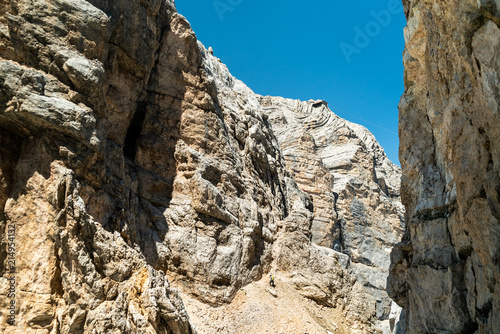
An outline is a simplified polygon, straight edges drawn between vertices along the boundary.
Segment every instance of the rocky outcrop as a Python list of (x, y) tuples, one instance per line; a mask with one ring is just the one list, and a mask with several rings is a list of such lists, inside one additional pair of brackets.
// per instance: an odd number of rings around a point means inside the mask
[(312, 227), (312, 240), (319, 245), (333, 249), (347, 255), (346, 266), (361, 284), (375, 297), (377, 318), (384, 323), (379, 324), (386, 332), (390, 332), (388, 320), (391, 309), (391, 300), (385, 291), (386, 280), (390, 262), (389, 251), (401, 239), (404, 209), (400, 201), (400, 169), (388, 159), (383, 150), (370, 132), (363, 127), (349, 122), (339, 117), (332, 112), (324, 101), (316, 101), (302, 102), (272, 97), (262, 97), (261, 101), (282, 147), (287, 167), (300, 187), (313, 198), (315, 218)]
[[(324, 168), (321, 176), (324, 183), (318, 182), (316, 186), (310, 185), (310, 193), (317, 192), (322, 198), (317, 202), (324, 204), (315, 210), (316, 199), (306, 192), (297, 173), (293, 172), (288, 182), (298, 189), (296, 181), (302, 189), (298, 194), (290, 193), (292, 213), (279, 225), (285, 229), (280, 229), (273, 244), (273, 259), (272, 268), (290, 274), (290, 279), (304, 296), (326, 305), (346, 305), (360, 319), (369, 319), (373, 323), (376, 319), (376, 308), (377, 300), (373, 297), (373, 293), (364, 287), (364, 280), (355, 280), (355, 274), (350, 283), (342, 277), (349, 271), (341, 270), (348, 268), (349, 257), (333, 249), (339, 237), (332, 226), (336, 225), (335, 196), (333, 196), (333, 178)], [(278, 129), (274, 119), (284, 111), (291, 112), (290, 106), (281, 105), (275, 110), (269, 107), (270, 101), (294, 101), (271, 97), (263, 97), (255, 93), (243, 83), (232, 76), (226, 66), (200, 44), (200, 49), (203, 55), (203, 62), (209, 78), (216, 86), (218, 99), (224, 113), (232, 113), (238, 116), (232, 118), (245, 120), (249, 111), (262, 115), (264, 123), (272, 129), (270, 138), (274, 147), (280, 148), (280, 160), (284, 145), (278, 134), (278, 139), (273, 135), (285, 129)], [(252, 124), (242, 127), (240, 122), (229, 121), (230, 129), (236, 138), (247, 137), (262, 139), (262, 124)], [(266, 164), (275, 164), (275, 157), (262, 157)], [(346, 295), (346, 288), (356, 281), (351, 292), (357, 297)], [(315, 222), (322, 221), (331, 225), (331, 229), (325, 228)], [(302, 145), (302, 149), (306, 151), (313, 148), (309, 145)], [(388, 253), (384, 250), (387, 264), (385, 271), (388, 267)], [(360, 329), (356, 324), (350, 328), (355, 331)], [(293, 134), (296, 129), (290, 127), (287, 131)], [(284, 165), (290, 167), (285, 155)], [(315, 245), (310, 245), (310, 239), (314, 240)], [(329, 244), (320, 240), (332, 240)], [(391, 304), (386, 295), (385, 302)], [(320, 162), (317, 168), (323, 168)], [(338, 293), (330, 294), (339, 289)], [(398, 230), (400, 222), (398, 217)], [(305, 215), (308, 219), (304, 220)]]
[[(300, 190), (287, 168), (267, 113), (263, 113), (260, 98), (224, 71), (228, 71), (199, 44), (186, 19), (177, 13), (172, 0), (114, 1), (21, 0), (0, 2), (0, 227), (2, 243), (0, 254), (0, 332), (5, 333), (189, 333), (196, 332), (176, 289), (214, 307), (231, 301), (242, 286), (258, 280), (271, 269), (285, 273), (297, 292), (320, 305), (341, 310), (346, 327), (357, 333), (372, 333), (376, 315), (376, 299), (341, 264), (343, 257), (329, 248), (313, 245), (311, 238), (327, 247), (349, 243), (337, 241), (342, 226), (325, 213), (314, 220), (312, 197)], [(326, 186), (321, 187), (326, 207), (332, 202)], [(381, 190), (379, 198), (391, 196), (389, 191)], [(14, 304), (14, 320), (6, 310)], [(325, 183), (330, 187), (331, 177), (325, 173)], [(320, 226), (332, 224), (332, 232)], [(16, 270), (8, 263), (14, 257)]]
[[(380, 320), (379, 327), (390, 333), (389, 317), (392, 303), (385, 290), (390, 260), (390, 249), (401, 239), (404, 209), (400, 201), (400, 169), (389, 160), (372, 134), (365, 128), (342, 119), (333, 113), (324, 101), (303, 102), (281, 98), (257, 95), (241, 82), (233, 77), (219, 60), (203, 50), (208, 73), (216, 85), (220, 103), (225, 108), (234, 110), (249, 109), (259, 111), (270, 124), (282, 150), (286, 166), (295, 181), (312, 202), (311, 208), (314, 214), (311, 229), (311, 240), (327, 253), (336, 255), (346, 269), (350, 271), (376, 301), (376, 317)], [(260, 132), (259, 127), (252, 127), (249, 132), (251, 137)]]
[(402, 243), (392, 251), (388, 289), (392, 298), (406, 309), (407, 333), (497, 333), (500, 327), (500, 223), (500, 174), (499, 148), (500, 124), (499, 110), (500, 96), (499, 86), (500, 76), (500, 3), (496, 1), (404, 1), (408, 25), (405, 31), (406, 49), (404, 54), (406, 90), (400, 104), (401, 161), (403, 174), (402, 197), (406, 210), (406, 231)]
[[(0, 134), (2, 145), (1, 157), (2, 193), (2, 241), (9, 232), (8, 258), (2, 253), (1, 306), (0, 330), (4, 333), (104, 333), (108, 332), (153, 333), (159, 332), (188, 333), (193, 331), (181, 299), (170, 285), (156, 260), (159, 256), (155, 245), (161, 229), (152, 230), (148, 225), (161, 223), (160, 216), (143, 189), (146, 185), (156, 189), (149, 194), (154, 196), (168, 189), (165, 180), (141, 167), (131, 152), (136, 148), (134, 126), (129, 128), (130, 120), (145, 111), (148, 85), (158, 70), (158, 51), (167, 45), (166, 39), (179, 40), (185, 24), (169, 2), (115, 2), (108, 7), (107, 2), (65, 1), (5, 1), (0, 4), (1, 17), (0, 52)], [(14, 319), (5, 310), (14, 304)], [(15, 257), (15, 272), (9, 263), (11, 257)], [(193, 64), (186, 63), (184, 69), (196, 70)], [(181, 88), (186, 86), (179, 78), (177, 84)], [(190, 43), (180, 43), (186, 49)]]

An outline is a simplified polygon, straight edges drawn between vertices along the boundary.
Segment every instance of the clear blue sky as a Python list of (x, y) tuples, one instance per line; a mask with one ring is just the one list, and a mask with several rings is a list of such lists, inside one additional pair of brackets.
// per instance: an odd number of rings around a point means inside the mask
[(212, 46), (215, 55), (225, 63), (233, 75), (244, 82), (258, 94), (280, 96), (301, 100), (324, 99), (336, 114), (348, 120), (365, 126), (375, 135), (392, 161), (398, 164), (398, 113), (397, 106), (404, 89), (403, 78), (402, 52), (404, 47), (403, 29), (405, 20), (400, 0), (343, 1), (321, 0), (307, 2), (294, 0), (176, 0), (177, 9), (191, 24), (199, 40), (207, 47)]

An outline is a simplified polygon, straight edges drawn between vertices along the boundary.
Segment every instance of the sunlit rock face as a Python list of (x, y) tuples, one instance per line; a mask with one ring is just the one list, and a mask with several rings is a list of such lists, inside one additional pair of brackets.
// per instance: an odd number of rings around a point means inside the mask
[(262, 103), (281, 145), (287, 166), (300, 188), (310, 195), (313, 201), (315, 214), (312, 224), (312, 241), (316, 244), (336, 250), (348, 256), (346, 266), (357, 279), (377, 299), (376, 315), (379, 320), (386, 322), (380, 326), (388, 331), (390, 327), (387, 320), (391, 310), (391, 301), (385, 290), (390, 258), (390, 250), (401, 239), (404, 210), (399, 197), (400, 185), (400, 169), (389, 160), (381, 147), (371, 133), (362, 126), (348, 122), (334, 114), (323, 101), (300, 102), (281, 98), (263, 97)]
[[(384, 253), (398, 232), (398, 169), (388, 163), (376, 141), (365, 130), (337, 118), (321, 105), (286, 101), (258, 96), (230, 75), (226, 68), (199, 43), (188, 22), (176, 11), (173, 1), (34, 0), (0, 2), (0, 227), (2, 242), (0, 253), (0, 310), (15, 303), (15, 325), (7, 312), (0, 314), (1, 333), (188, 333), (196, 332), (177, 290), (213, 306), (229, 303), (241, 287), (260, 279), (272, 269), (286, 275), (297, 291), (316, 305), (341, 309), (344, 325), (356, 333), (374, 333), (388, 307), (379, 295), (381, 268), (388, 263)], [(318, 175), (317, 189), (310, 181), (308, 168), (296, 168), (277, 121), (273, 108), (282, 104), (281, 109), (296, 112), (315, 107), (340, 127), (332, 129), (319, 150), (307, 144), (297, 155), (307, 152), (315, 163), (312, 173)], [(15, 280), (15, 298), (9, 297), (12, 276)], [(338, 149), (326, 142), (338, 140), (345, 148)], [(16, 259), (14, 274), (8, 264), (11, 256)], [(323, 136), (312, 128), (308, 136)], [(330, 158), (322, 155), (329, 149), (334, 150)]]
[[(310, 235), (311, 241), (325, 251), (339, 256), (343, 265), (376, 300), (376, 317), (379, 327), (387, 332), (391, 331), (389, 320), (392, 302), (385, 291), (390, 259), (390, 251), (402, 236), (402, 224), (404, 217), (404, 209), (399, 198), (401, 169), (390, 161), (372, 134), (364, 127), (347, 121), (334, 114), (324, 101), (312, 101), (304, 102), (277, 97), (261, 96), (254, 93), (240, 81), (234, 78), (219, 60), (204, 50), (207, 70), (216, 85), (220, 102), (224, 110), (255, 110), (264, 116), (264, 121), (270, 125), (283, 154), (285, 165), (300, 189), (307, 194), (313, 214)], [(259, 127), (253, 126), (248, 129), (250, 137), (261, 137)], [(397, 313), (398, 306), (392, 305), (393, 313)], [(241, 133), (241, 129), (235, 127), (235, 134)]]
[(388, 283), (389, 294), (406, 310), (407, 333), (497, 333), (500, 327), (500, 183), (499, 179), (500, 93), (499, 87), (500, 51), (500, 3), (496, 1), (427, 1), (404, 1), (408, 25), (405, 30), (406, 48), (404, 54), (406, 90), (400, 104), (400, 129), (401, 141), (400, 156), (403, 174), (402, 199), (407, 211), (405, 220), (406, 229), (403, 241), (392, 253), (391, 271)]

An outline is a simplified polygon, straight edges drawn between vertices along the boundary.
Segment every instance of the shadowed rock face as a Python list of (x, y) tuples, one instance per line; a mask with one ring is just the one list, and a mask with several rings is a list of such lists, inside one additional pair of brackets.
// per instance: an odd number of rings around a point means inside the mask
[[(226, 69), (199, 44), (187, 21), (175, 11), (173, 0), (115, 1), (20, 0), (0, 2), (0, 226), (3, 242), (8, 226), (16, 226), (16, 326), (9, 325), (7, 313), (0, 314), (1, 333), (195, 333), (181, 299), (171, 284), (200, 300), (213, 305), (230, 302), (240, 287), (259, 278), (271, 269), (287, 272), (298, 292), (322, 305), (343, 308), (346, 325), (356, 333), (375, 333), (376, 298), (340, 264), (344, 260), (333, 250), (312, 245), (310, 239), (329, 247), (337, 245), (342, 228), (331, 208), (314, 219), (312, 198), (299, 189), (285, 163), (268, 115), (261, 110), (261, 99), (229, 75)], [(5, 310), (10, 302), (7, 296), (11, 275), (8, 271), (4, 243), (0, 252), (0, 309)], [(392, 182), (378, 174), (375, 183), (386, 182), (377, 196), (391, 198)], [(321, 189), (325, 204), (332, 203), (331, 195), (325, 195), (333, 178), (324, 170), (325, 185)], [(360, 201), (353, 212), (370, 210), (369, 202)], [(230, 96), (227, 86), (240, 94)]]
[[(181, 40), (183, 26), (188, 27), (169, 2), (115, 2), (111, 6), (105, 1), (3, 1), (0, 5), (1, 18), (0, 51), (0, 89), (1, 197), (2, 241), (7, 226), (15, 226), (16, 274), (6, 271), (5, 254), (2, 254), (2, 311), (11, 301), (6, 295), (7, 279), (14, 275), (16, 280), (16, 325), (11, 326), (6, 313), (2, 312), (0, 325), (2, 333), (73, 333), (94, 332), (175, 333), (191, 333), (192, 329), (180, 298), (159, 269), (155, 241), (159, 239), (159, 232), (149, 228), (156, 212), (148, 199), (141, 195), (143, 182), (136, 180), (151, 175), (135, 161), (124, 156), (124, 143), (131, 120), (139, 107), (149, 103), (148, 86), (159, 70), (158, 53), (168, 39)], [(156, 176), (154, 196), (168, 189), (169, 178)], [(196, 60), (185, 64), (186, 71), (196, 71)], [(188, 39), (181, 45), (185, 49), (189, 47)], [(187, 86), (178, 78), (179, 87)], [(121, 15), (128, 20), (118, 20)]]
[(499, 142), (500, 64), (500, 3), (496, 1), (404, 1), (408, 25), (405, 31), (406, 49), (404, 54), (406, 90), (400, 104), (401, 163), (403, 172), (402, 199), (406, 209), (406, 232), (402, 243), (392, 251), (391, 273), (388, 282), (389, 293), (406, 311), (407, 333), (497, 333), (500, 327), (500, 222)]

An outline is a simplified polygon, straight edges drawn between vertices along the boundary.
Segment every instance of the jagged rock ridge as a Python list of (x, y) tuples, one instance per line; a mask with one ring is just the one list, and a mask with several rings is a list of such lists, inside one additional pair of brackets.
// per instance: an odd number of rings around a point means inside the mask
[(406, 231), (402, 243), (394, 249), (388, 286), (389, 293), (406, 311), (407, 333), (498, 333), (500, 328), (500, 203), (499, 117), (500, 91), (500, 2), (491, 0), (409, 1), (404, 1), (408, 25), (405, 30), (406, 48), (404, 55), (406, 88), (400, 104), (400, 129), (401, 139), (400, 156), (403, 172), (402, 197), (406, 210)]

